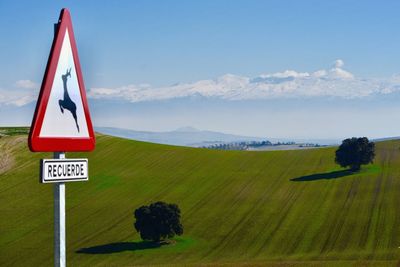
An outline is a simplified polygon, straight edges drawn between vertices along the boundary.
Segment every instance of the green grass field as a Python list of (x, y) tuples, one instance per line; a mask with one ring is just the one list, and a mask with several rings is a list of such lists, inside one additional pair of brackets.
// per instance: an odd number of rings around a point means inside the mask
[(10, 136), (21, 135), (25, 135), (29, 134), (29, 127), (0, 127), (0, 137), (3, 136)]
[[(96, 151), (89, 153), (68, 153), (67, 157), (89, 157), (90, 178), (88, 182), (68, 183), (66, 187), (67, 209), (67, 265), (72, 266), (125, 266), (166, 264), (171, 265), (266, 266), (397, 266), (400, 252), (400, 140), (377, 143), (377, 155), (374, 165), (367, 166), (358, 174), (349, 174), (340, 170), (333, 162), (335, 148), (288, 151), (259, 152), (206, 150), (145, 143), (98, 135)], [(27, 135), (0, 137), (0, 266), (53, 266), (53, 185), (39, 183), (39, 158), (52, 158), (51, 153), (32, 153), (27, 149)], [(176, 244), (156, 248), (140, 240), (133, 227), (133, 212), (136, 207), (158, 200), (177, 203), (183, 212), (184, 235), (176, 239)]]

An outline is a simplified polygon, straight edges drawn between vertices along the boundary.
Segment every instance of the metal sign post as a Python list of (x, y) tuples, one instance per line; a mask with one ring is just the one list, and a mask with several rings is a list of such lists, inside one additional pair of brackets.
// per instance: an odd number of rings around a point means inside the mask
[(32, 152), (54, 152), (53, 159), (42, 159), (40, 166), (40, 183), (54, 183), (54, 267), (66, 267), (66, 227), (65, 194), (65, 182), (80, 181), (88, 181), (88, 159), (65, 159), (65, 152), (75, 152), (92, 151), (95, 147), (95, 135), (90, 116), (82, 74), (72, 25), (71, 16), (68, 9), (63, 8), (58, 21), (54, 26), (54, 38), (31, 126), (28, 141), (29, 147)]
[[(54, 186), (54, 262), (56, 267), (66, 267), (66, 242), (65, 219), (65, 183), (55, 183)], [(65, 153), (61, 152), (54, 152), (54, 159), (65, 159)]]

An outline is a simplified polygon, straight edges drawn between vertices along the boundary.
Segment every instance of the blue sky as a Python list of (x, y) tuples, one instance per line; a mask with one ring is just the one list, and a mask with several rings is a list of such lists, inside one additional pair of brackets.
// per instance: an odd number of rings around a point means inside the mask
[[(400, 74), (400, 30), (399, 1), (165, 1), (2, 1), (0, 3), (0, 59), (0, 104), (6, 105), (29, 94), (34, 100), (42, 78), (52, 40), (53, 28), (62, 7), (68, 7), (71, 11), (86, 87), (92, 98), (88, 101), (118, 100), (117, 103), (131, 103), (122, 114), (130, 114), (139, 101), (165, 101), (181, 97), (192, 97), (191, 92), (195, 95), (221, 98), (227, 102), (239, 100), (252, 101), (247, 96), (253, 94), (255, 99), (261, 97), (282, 99), (290, 95), (299, 99), (297, 108), (314, 108), (304, 119), (316, 112), (323, 114), (332, 106), (344, 103), (352, 108), (352, 100), (368, 97), (371, 104), (369, 110), (376, 108), (376, 113), (382, 112), (382, 94), (395, 93), (400, 83), (394, 76)], [(169, 121), (165, 117), (165, 110), (160, 110), (165, 127), (159, 128), (129, 120), (113, 126), (127, 126), (134, 129), (167, 130), (176, 126), (189, 125), (224, 131), (256, 135), (261, 131), (263, 136), (269, 134), (269, 128), (247, 127), (254, 130), (245, 131), (234, 125), (220, 126), (215, 122), (196, 124), (198, 114), (181, 122), (174, 114)], [(386, 135), (396, 133), (397, 129), (376, 133), (374, 129), (358, 131), (359, 127), (345, 134)], [(273, 135), (296, 135), (299, 124), (293, 128), (281, 127), (283, 131), (274, 131)], [(272, 92), (266, 97), (263, 92), (265, 84), (255, 86), (250, 81), (263, 78)], [(282, 101), (281, 105), (287, 113), (296, 113), (289, 101)], [(328, 108), (320, 104), (323, 98), (339, 98)], [(245, 112), (246, 106), (229, 103), (229, 107), (236, 112)], [(327, 79), (323, 89), (334, 88), (328, 92), (316, 88)], [(150, 119), (157, 125), (157, 108)], [(98, 125), (111, 124), (97, 116)], [(293, 79), (293, 84), (284, 84), (283, 79)], [(326, 71), (326, 78), (319, 78), (320, 71)], [(305, 98), (319, 97), (314, 101), (301, 101)], [(323, 134), (316, 130), (309, 135), (317, 136)], [(328, 137), (343, 135), (339, 130)], [(386, 106), (396, 108), (396, 103), (390, 102)], [(362, 108), (353, 112), (363, 114)], [(280, 84), (274, 87), (270, 86), (272, 82)], [(230, 92), (223, 91), (231, 85)], [(176, 87), (176, 83), (187, 86)], [(146, 113), (135, 115), (146, 117)], [(260, 108), (260, 113), (268, 112)], [(280, 90), (287, 90), (281, 95)]]
[(340, 57), (355, 74), (363, 76), (387, 76), (399, 72), (400, 54), (397, 47), (400, 42), (400, 30), (399, 1), (299, 1), (90, 1), (1, 1), (0, 3), (0, 33), (2, 37), (0, 53), (0, 75), (3, 87), (20, 79), (41, 80), (52, 37), (52, 24), (57, 20), (61, 7), (68, 7), (72, 14), (80, 55), (88, 86), (118, 86), (130, 83), (147, 83), (162, 85), (213, 78), (227, 73), (254, 76), (264, 72), (276, 72), (288, 69), (303, 71), (317, 70)]

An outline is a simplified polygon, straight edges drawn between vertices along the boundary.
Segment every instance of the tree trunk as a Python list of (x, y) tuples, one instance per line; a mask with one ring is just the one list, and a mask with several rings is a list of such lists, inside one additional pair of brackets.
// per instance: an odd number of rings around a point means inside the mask
[(360, 165), (352, 165), (350, 169), (352, 172), (356, 172), (360, 171)]

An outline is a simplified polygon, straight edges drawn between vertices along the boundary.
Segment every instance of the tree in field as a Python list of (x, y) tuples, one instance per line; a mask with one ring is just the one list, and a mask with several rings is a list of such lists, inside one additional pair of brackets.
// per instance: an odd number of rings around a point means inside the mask
[(375, 155), (375, 143), (371, 142), (366, 137), (358, 138), (354, 137), (347, 139), (343, 140), (342, 143), (336, 151), (336, 155), (335, 162), (343, 167), (350, 167), (350, 171), (359, 171), (362, 165), (372, 163)]
[(164, 202), (156, 202), (147, 206), (143, 206), (135, 210), (134, 214), (136, 221), (134, 224), (135, 229), (139, 232), (142, 239), (147, 241), (161, 242), (159, 241), (174, 237), (176, 235), (183, 235), (183, 227), (180, 221), (180, 211), (179, 207), (175, 204), (168, 204)]

